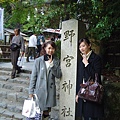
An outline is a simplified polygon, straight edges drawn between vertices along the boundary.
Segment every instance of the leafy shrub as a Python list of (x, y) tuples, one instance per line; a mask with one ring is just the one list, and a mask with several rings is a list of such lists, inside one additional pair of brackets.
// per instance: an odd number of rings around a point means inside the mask
[(116, 81), (116, 83), (113, 76), (112, 79), (108, 81), (106, 80), (108, 80), (107, 78), (104, 82), (104, 90), (105, 88), (104, 97), (104, 105), (105, 115), (105, 119), (103, 120), (119, 120), (120, 118), (120, 91), (119, 93), (120, 89), (120, 81)]
[(56, 46), (57, 46), (55, 54), (55, 56), (59, 58), (60, 60), (61, 56), (61, 41), (59, 40), (57, 41), (56, 42)]

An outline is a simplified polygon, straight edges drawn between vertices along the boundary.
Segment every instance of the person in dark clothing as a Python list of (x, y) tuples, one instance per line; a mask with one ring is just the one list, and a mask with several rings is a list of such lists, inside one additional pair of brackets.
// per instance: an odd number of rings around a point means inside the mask
[(86, 38), (84, 38), (79, 40), (79, 48), (81, 56), (80, 60), (78, 62), (77, 78), (76, 95), (76, 103), (77, 101), (76, 110), (76, 117), (82, 118), (83, 116), (84, 120), (99, 120), (103, 119), (104, 114), (103, 103), (101, 103), (101, 104), (85, 100), (82, 99), (78, 97), (78, 92), (80, 88), (80, 84), (86, 82), (90, 76), (94, 79), (95, 75), (96, 72), (98, 75), (98, 80), (100, 81), (98, 81), (101, 85), (101, 68), (102, 70), (101, 60), (100, 56), (93, 52), (91, 48), (91, 44), (89, 40)]
[(41, 38), (41, 35), (38, 35), (37, 38), (37, 56), (35, 57), (39, 57), (40, 56), (41, 46), (41, 40), (40, 42)]
[(20, 54), (20, 48), (21, 50), (21, 56), (25, 55), (24, 54), (25, 49), (24, 40), (22, 36), (20, 34), (20, 30), (21, 29), (18, 28), (14, 29), (14, 33), (15, 35), (12, 39), (11, 45), (13, 45), (13, 44), (17, 46), (18, 47), (14, 50), (11, 49), (11, 62), (13, 66), (12, 73), (11, 72), (11, 77), (13, 80), (16, 76), (16, 72), (19, 73), (21, 72), (21, 70), (19, 66), (17, 64), (18, 58)]
[(40, 52), (42, 48), (42, 45), (45, 41), (43, 34), (41, 32), (41, 34), (37, 36), (37, 54), (36, 58), (40, 57)]

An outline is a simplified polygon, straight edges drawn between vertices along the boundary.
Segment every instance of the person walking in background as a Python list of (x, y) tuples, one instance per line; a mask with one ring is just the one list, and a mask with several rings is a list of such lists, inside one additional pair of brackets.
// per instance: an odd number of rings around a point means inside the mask
[(14, 33), (16, 35), (12, 38), (11, 47), (11, 62), (13, 66), (12, 73), (11, 72), (11, 77), (13, 80), (16, 76), (16, 70), (18, 74), (19, 72), (20, 74), (21, 70), (20, 68), (17, 64), (18, 58), (20, 54), (20, 48), (21, 50), (21, 56), (23, 56), (25, 51), (24, 39), (23, 38), (20, 34), (20, 30), (21, 29), (18, 28), (14, 29)]
[(41, 47), (42, 45), (45, 41), (43, 34), (41, 34), (37, 36), (37, 56), (35, 57), (39, 57), (40, 55)]
[(40, 39), (41, 46), (45, 41), (44, 34), (42, 32), (41, 35), (41, 41)]
[(37, 39), (36, 34), (32, 34), (34, 35), (30, 36), (29, 41), (28, 50), (28, 54), (26, 60), (28, 62), (29, 62), (29, 58), (30, 56), (34, 56), (34, 60), (36, 57), (36, 51)]
[(35, 60), (34, 65), (31, 76), (29, 88), (29, 96), (30, 98), (33, 97), (33, 94), (36, 94), (39, 100), (39, 106), (40, 108), (43, 112), (43, 120), (48, 120), (50, 110), (52, 109), (50, 108), (56, 106), (56, 92), (55, 77), (58, 78), (60, 78), (62, 75), (60, 64), (59, 58), (58, 60), (54, 55), (56, 48), (56, 46), (54, 42), (53, 41), (49, 41), (47, 42), (46, 42), (42, 45), (41, 56)]
[(98, 80), (100, 81), (98, 81), (101, 85), (101, 71), (102, 69), (101, 60), (100, 56), (99, 56), (93, 52), (91, 48), (91, 44), (89, 40), (86, 38), (82, 38), (84, 39), (80, 39), (78, 44), (81, 56), (80, 60), (78, 62), (78, 71), (77, 78), (76, 95), (77, 93), (76, 98), (77, 105), (76, 110), (76, 116), (79, 117), (84, 117), (84, 120), (100, 120), (102, 119), (104, 115), (103, 105), (101, 102), (101, 104), (84, 100), (80, 98), (78, 98), (78, 92), (80, 88), (80, 84), (86, 82), (89, 78), (90, 77), (95, 78), (95, 73), (99, 74), (98, 75)]

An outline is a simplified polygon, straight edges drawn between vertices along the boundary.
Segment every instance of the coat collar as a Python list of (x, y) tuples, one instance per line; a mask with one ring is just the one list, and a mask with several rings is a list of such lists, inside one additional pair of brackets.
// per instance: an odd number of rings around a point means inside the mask
[(44, 62), (44, 55), (42, 55), (41, 58)]
[[(44, 62), (44, 55), (42, 55), (41, 58)], [(53, 63), (55, 60), (55, 56), (53, 59)]]
[(93, 60), (95, 58), (96, 54), (92, 51), (92, 52), (88, 60), (89, 61)]
[(46, 71), (47, 71), (46, 65), (44, 59), (44, 55), (39, 58), (42, 59), (43, 64)]
[[(44, 60), (44, 59), (44, 55), (40, 57), (42, 60), (45, 67), (46, 72), (47, 70), (46, 64)], [(53, 59), (53, 64), (55, 61), (55, 56)], [(49, 73), (51, 69), (48, 69), (48, 75)]]

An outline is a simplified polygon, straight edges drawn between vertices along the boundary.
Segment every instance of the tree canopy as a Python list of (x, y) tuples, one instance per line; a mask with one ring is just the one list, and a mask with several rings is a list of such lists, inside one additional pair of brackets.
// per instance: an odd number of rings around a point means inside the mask
[(1, 0), (0, 2), (0, 6), (4, 8), (5, 9), (4, 22), (5, 27), (13, 28), (16, 26), (20, 27), (23, 31), (31, 31), (40, 32), (43, 28), (50, 27), (55, 28), (59, 28), (60, 21), (61, 21), (74, 18), (82, 21), (86, 24), (87, 28), (87, 36), (100, 40), (108, 39), (112, 34), (119, 31), (120, 27), (120, 9), (119, 4), (120, 6), (120, 1), (118, 0), (88, 0), (90, 1), (84, 0), (50, 0), (53, 1), (49, 3), (44, 0)]

